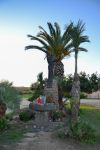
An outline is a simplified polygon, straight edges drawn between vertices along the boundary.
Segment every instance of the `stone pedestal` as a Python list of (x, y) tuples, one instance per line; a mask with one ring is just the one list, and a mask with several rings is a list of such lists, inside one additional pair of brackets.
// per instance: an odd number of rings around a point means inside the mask
[(49, 121), (48, 116), (48, 112), (41, 112), (37, 111), (35, 114), (35, 121), (37, 126), (42, 127), (43, 126), (44, 127), (48, 125)]
[(57, 104), (58, 104), (58, 85), (56, 79), (54, 79), (52, 83), (52, 87), (47, 87), (47, 85), (45, 85), (44, 90), (44, 94), (47, 96), (45, 97), (51, 96), (53, 100), (54, 103)]

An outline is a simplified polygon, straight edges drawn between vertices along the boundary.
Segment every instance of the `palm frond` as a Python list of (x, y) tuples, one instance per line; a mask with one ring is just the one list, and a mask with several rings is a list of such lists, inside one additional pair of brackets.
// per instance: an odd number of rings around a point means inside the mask
[(80, 43), (89, 42), (90, 42), (89, 37), (85, 35), (86, 36), (80, 36), (79, 39)]
[(43, 32), (47, 34), (46, 30), (41, 26), (39, 26), (39, 29), (43, 31)]
[(28, 34), (27, 37), (28, 37), (32, 38), (33, 36)]
[(49, 46), (50, 44), (52, 48), (54, 45), (54, 38), (53, 38), (55, 35), (55, 31), (51, 23), (49, 22), (47, 23), (49, 28), (50, 34), (47, 33), (46, 30), (44, 30), (40, 25), (39, 27), (41, 31), (37, 34), (37, 38), (38, 37), (42, 39), (48, 43)]
[(56, 37), (60, 37), (61, 35), (61, 30), (59, 24), (56, 22), (55, 21), (54, 25), (56, 29)]
[(48, 45), (44, 40), (34, 36), (32, 36), (31, 40), (35, 40), (39, 42), (47, 49), (48, 49)]
[(42, 47), (37, 46), (33, 45), (28, 45), (30, 46), (26, 46), (25, 49), (26, 50), (33, 49), (37, 49), (43, 51), (45, 53), (47, 53), (47, 51)]
[(55, 30), (53, 26), (49, 21), (47, 24), (49, 28), (50, 34), (51, 36), (55, 37)]
[(53, 48), (54, 42), (54, 41), (52, 37), (50, 35), (43, 32), (42, 32), (37, 35), (37, 36), (42, 39), (48, 43), (49, 46), (50, 44)]
[(67, 44), (64, 48), (64, 50), (69, 52), (73, 47), (73, 45), (74, 44), (71, 43)]
[(88, 50), (82, 47), (77, 48), (80, 50), (78, 51), (81, 51), (88, 52)]
[(65, 31), (62, 37), (62, 41), (63, 40), (68, 36), (70, 37), (72, 30), (73, 26), (73, 22), (71, 20), (70, 24), (66, 25), (65, 27)]
[(85, 23), (83, 23), (83, 21), (79, 19), (76, 26), (77, 31), (81, 34), (85, 31)]

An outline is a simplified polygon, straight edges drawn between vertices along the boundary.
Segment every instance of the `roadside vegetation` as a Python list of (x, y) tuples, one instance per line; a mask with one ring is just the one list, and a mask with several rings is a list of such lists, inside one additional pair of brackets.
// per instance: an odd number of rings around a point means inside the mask
[(11, 146), (12, 144), (13, 150), (16, 143), (17, 142), (21, 140), (24, 136), (24, 133), (28, 132), (27, 131), (27, 129), (25, 129), (25, 125), (20, 123), (18, 126), (18, 124), (16, 125), (12, 125), (14, 126), (9, 125), (8, 129), (4, 130), (6, 131), (0, 132), (0, 148), (1, 150), (4, 149), (3, 145), (9, 145), (9, 142)]
[[(86, 124), (83, 123), (83, 124), (79, 124), (78, 133), (79, 131), (79, 135), (76, 136), (76, 132), (74, 132), (74, 137), (72, 138), (76, 138), (74, 139), (79, 140), (78, 137), (80, 136), (81, 138), (80, 131), (79, 129), (81, 128), (81, 125), (82, 127), (84, 130), (82, 131), (87, 131), (87, 133), (90, 133), (85, 136), (87, 136), (86, 138), (89, 139), (93, 132), (93, 135), (96, 135), (92, 137), (92, 140), (90, 140), (90, 139), (86, 141), (86, 140), (81, 141), (81, 142), (90, 143), (96, 143), (100, 142), (100, 110), (95, 108), (96, 107), (85, 105), (81, 105), (80, 108), (80, 117), (82, 121), (82, 122), (86, 122)], [(29, 122), (24, 122), (20, 121), (20, 122), (14, 125), (10, 125), (8, 122), (8, 128), (2, 132), (0, 132), (0, 145), (11, 143), (12, 145), (20, 140), (24, 137), (24, 133), (29, 132), (31, 132), (31, 128), (26, 128), (26, 127), (28, 123)], [(64, 127), (64, 131), (62, 134), (61, 130), (59, 134), (60, 138), (68, 138), (68, 136), (66, 136), (65, 128)], [(67, 123), (68, 121), (68, 116), (66, 119)], [(59, 114), (56, 114), (57, 118)], [(9, 119), (12, 119), (10, 118), (6, 120), (8, 120), (9, 123)], [(82, 125), (85, 125), (84, 126), (84, 129), (83, 127)], [(73, 131), (76, 131), (76, 127), (75, 130)], [(68, 106), (69, 108), (69, 105)], [(88, 136), (89, 135), (89, 138)]]
[[(68, 121), (69, 127), (62, 128), (62, 129), (59, 133), (59, 129), (58, 132), (58, 136), (61, 138), (67, 139), (68, 138), (75, 139), (77, 141), (81, 141), (79, 142), (91, 144), (98, 143), (100, 142), (100, 109), (97, 109), (96, 107), (88, 105), (82, 105), (84, 104), (80, 105), (79, 118), (79, 120), (75, 126), (73, 126), (73, 129), (70, 124), (70, 120)], [(70, 110), (70, 105), (69, 102), (66, 106), (66, 110)]]
[(14, 110), (18, 109), (19, 107), (20, 99), (18, 91), (13, 87), (13, 83), (8, 82), (10, 81), (5, 80), (3, 81), (1, 81), (0, 84), (0, 103), (4, 103), (5, 104), (7, 108)]

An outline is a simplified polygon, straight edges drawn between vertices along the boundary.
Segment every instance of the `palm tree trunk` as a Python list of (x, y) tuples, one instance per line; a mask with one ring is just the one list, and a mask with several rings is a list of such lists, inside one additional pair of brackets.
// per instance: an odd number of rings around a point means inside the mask
[(71, 100), (71, 118), (72, 124), (73, 124), (77, 123), (78, 119), (79, 110), (80, 102), (80, 83), (78, 75), (73, 77), (75, 78), (74, 79), (71, 92), (72, 99)]
[(62, 79), (64, 75), (64, 67), (63, 63), (59, 60), (60, 61), (55, 61), (54, 72), (54, 76), (60, 78), (58, 79)]
[(62, 87), (58, 82), (58, 100), (59, 106), (59, 110), (63, 110), (63, 105), (64, 107), (62, 99), (63, 97), (63, 92)]
[(50, 87), (52, 86), (52, 84), (54, 73), (54, 65), (55, 61), (54, 63), (54, 57), (51, 55), (47, 55), (48, 69), (48, 81), (47, 86)]
[(58, 81), (58, 97), (59, 109), (62, 110), (63, 108), (63, 101), (62, 100), (63, 96), (63, 92), (61, 83), (64, 75), (64, 66), (62, 62), (61, 61), (57, 61), (55, 62), (54, 71), (54, 76), (57, 77)]
[(72, 98), (71, 103), (71, 117), (72, 127), (76, 122), (77, 124), (79, 111), (80, 103), (80, 82), (79, 77), (77, 73), (77, 53), (75, 53), (75, 71), (74, 78), (72, 86), (71, 94)]
[(77, 75), (77, 53), (75, 53), (75, 75)]

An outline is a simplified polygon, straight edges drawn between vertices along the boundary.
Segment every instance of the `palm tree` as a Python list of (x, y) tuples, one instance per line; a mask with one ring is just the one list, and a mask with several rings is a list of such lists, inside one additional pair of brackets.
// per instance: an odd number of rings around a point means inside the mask
[(88, 50), (82, 47), (80, 47), (81, 44), (85, 42), (89, 42), (89, 40), (88, 36), (84, 35), (83, 34), (84, 30), (85, 32), (85, 24), (81, 21), (83, 20), (79, 20), (77, 24), (75, 26), (74, 24), (71, 32), (71, 36), (74, 49), (73, 50), (73, 51), (75, 54), (75, 75), (77, 75), (77, 62), (78, 54), (80, 51), (87, 52)]
[(72, 40), (73, 48), (72, 52), (76, 53), (75, 54), (75, 70), (73, 83), (71, 92), (72, 96), (72, 99), (76, 101), (73, 103), (72, 110), (72, 120), (75, 122), (77, 122), (79, 109), (80, 101), (80, 83), (77, 71), (77, 64), (78, 54), (80, 51), (87, 52), (87, 49), (84, 48), (80, 46), (81, 44), (85, 42), (89, 42), (89, 40), (88, 36), (84, 35), (83, 34), (85, 30), (85, 25), (80, 19), (76, 25), (73, 24), (72, 31), (70, 33)]
[[(25, 50), (32, 49), (36, 49), (41, 51), (45, 53), (46, 55), (47, 60), (48, 64), (48, 79), (47, 86), (50, 87), (52, 86), (53, 77), (56, 76), (61, 79), (63, 77), (64, 71), (64, 67), (62, 62), (61, 61), (62, 59), (70, 54), (70, 51), (72, 47), (71, 38), (69, 32), (70, 31), (72, 27), (72, 23), (69, 24), (66, 29), (64, 33), (62, 35), (60, 27), (56, 21), (53, 26), (49, 21), (47, 24), (48, 25), (49, 33), (47, 33), (47, 32), (43, 27), (39, 26), (40, 31), (37, 35), (36, 37), (31, 35), (29, 35), (27, 36), (31, 38), (31, 40), (35, 40), (42, 44), (41, 45), (41, 46), (36, 45), (32, 45), (26, 46)], [(58, 88), (58, 98), (59, 106), (63, 105), (62, 104), (62, 89), (59, 83)]]
[[(58, 66), (57, 68), (58, 63), (55, 62), (59, 62), (60, 65), (61, 60), (66, 56), (70, 54), (70, 50), (72, 46), (71, 41), (71, 39), (69, 35), (69, 31), (72, 25), (73, 24), (69, 24), (69, 26), (68, 26), (63, 34), (64, 35), (61, 35), (61, 31), (59, 25), (55, 21), (54, 26), (49, 22), (47, 24), (49, 29), (49, 33), (47, 33), (47, 32), (43, 27), (39, 26), (40, 31), (37, 35), (36, 37), (31, 35), (29, 35), (27, 36), (31, 38), (31, 40), (35, 40), (39, 42), (40, 44), (41, 42), (41, 46), (35, 45), (30, 45), (25, 47), (26, 50), (31, 49), (36, 49), (41, 51), (45, 53), (46, 55), (47, 60), (48, 64), (48, 82), (50, 87), (52, 84), (52, 80), (54, 76), (54, 74), (60, 74), (56, 72), (59, 72)], [(60, 71), (62, 71), (61, 75), (63, 75), (64, 69), (62, 69), (64, 68), (60, 69)], [(62, 63), (61, 62), (61, 67), (63, 67)], [(57, 65), (56, 66), (56, 67), (53, 66)]]

